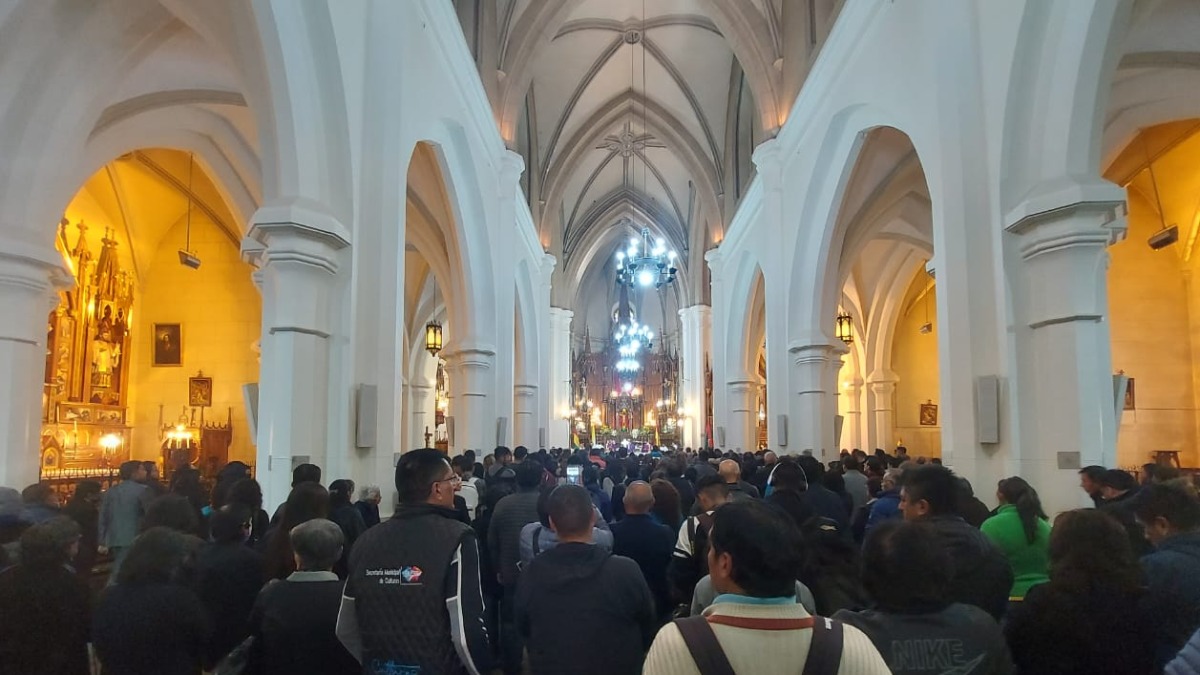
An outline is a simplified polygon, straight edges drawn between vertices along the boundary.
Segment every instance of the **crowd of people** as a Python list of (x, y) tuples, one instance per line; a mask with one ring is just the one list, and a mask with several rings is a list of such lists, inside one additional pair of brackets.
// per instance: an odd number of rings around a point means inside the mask
[[(1086, 466), (1078, 475), (1092, 506), (1047, 517), (1034, 486), (1017, 476), (1006, 478), (981, 499), (967, 481), (936, 461), (912, 460), (904, 451), (846, 452), (828, 465), (808, 454), (779, 458), (774, 452), (546, 450), (500, 448), (485, 457), (420, 449), (401, 454), (395, 470), (396, 512), (380, 521), (381, 489), (343, 479), (324, 484), (319, 466), (297, 466), (290, 495), (269, 517), (249, 466), (235, 461), (223, 469), (208, 492), (193, 469), (178, 469), (164, 487), (153, 463), (127, 462), (109, 490), (83, 480), (65, 507), (47, 484), (0, 494), (0, 674), (194, 674), (203, 672), (283, 674), (540, 673), (654, 674), (803, 673), (1121, 674), (1200, 673), (1200, 500), (1191, 479), (1166, 466), (1144, 466), (1140, 481), (1127, 471)], [(108, 582), (98, 593), (88, 585), (94, 578)]]

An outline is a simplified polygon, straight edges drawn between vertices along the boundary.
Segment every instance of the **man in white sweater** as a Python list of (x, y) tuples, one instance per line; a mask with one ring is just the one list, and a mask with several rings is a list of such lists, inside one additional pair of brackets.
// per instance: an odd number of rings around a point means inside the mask
[[(886, 664), (867, 636), (854, 627), (812, 616), (795, 598), (795, 570), (800, 567), (804, 547), (797, 527), (786, 514), (754, 499), (725, 505), (714, 513), (709, 542), (708, 565), (713, 584), (719, 594), (701, 616), (669, 623), (658, 634), (648, 654), (643, 672), (647, 675), (702, 675), (713, 671), (771, 675), (891, 675)], [(697, 661), (715, 662), (718, 667), (701, 670)]]

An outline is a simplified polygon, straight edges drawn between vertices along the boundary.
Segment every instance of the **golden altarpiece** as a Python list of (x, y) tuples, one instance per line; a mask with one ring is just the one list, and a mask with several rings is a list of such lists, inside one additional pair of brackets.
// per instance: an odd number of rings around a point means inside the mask
[(590, 335), (585, 328), (583, 351), (572, 356), (572, 442), (578, 446), (601, 445), (612, 448), (621, 445), (677, 445), (680, 439), (681, 415), (678, 394), (679, 360), (677, 355), (662, 348), (639, 355), (640, 368), (631, 374), (617, 371), (616, 363), (621, 358), (615, 345), (611, 340), (603, 349), (592, 351)]
[(134, 281), (129, 273), (121, 268), (117, 251), (118, 243), (108, 228), (99, 239), (99, 252), (95, 255), (89, 241), (88, 228), (83, 222), (76, 224), (73, 243), (68, 221), (64, 219), (60, 224), (56, 244), (76, 282), (74, 288), (60, 292), (58, 305), (49, 313), (43, 397), (43, 422), (40, 451), (41, 476), (46, 479), (73, 479), (91, 476), (107, 476), (129, 457), (129, 430), (127, 416)]

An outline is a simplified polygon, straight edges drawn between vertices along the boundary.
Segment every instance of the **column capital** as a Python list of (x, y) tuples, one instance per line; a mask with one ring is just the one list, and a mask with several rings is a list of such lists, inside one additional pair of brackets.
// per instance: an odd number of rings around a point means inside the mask
[(556, 257), (549, 253), (544, 253), (540, 262), (540, 269), (541, 281), (544, 286), (550, 286), (554, 269), (556, 268), (558, 261)]
[(506, 149), (500, 155), (498, 159), (498, 196), (502, 199), (515, 199), (516, 189), (519, 183), (519, 179), (525, 168), (525, 162), (522, 154)]
[(679, 309), (678, 313), (682, 321), (687, 321), (691, 320), (702, 321), (707, 320), (711, 322), (712, 306), (704, 304), (696, 304), (691, 306)]
[(781, 176), (782, 172), (782, 155), (780, 143), (774, 138), (770, 138), (758, 145), (753, 151), (752, 159), (758, 174), (763, 180), (763, 185), (766, 190), (774, 192), (780, 190), (782, 186)]
[(263, 267), (275, 263), (299, 263), (322, 269), (331, 274), (336, 274), (338, 267), (337, 252), (349, 246), (352, 237), (333, 214), (314, 201), (301, 198), (287, 198), (263, 205), (252, 217), (248, 239), (262, 246), (257, 246), (244, 240), (242, 246), (243, 258), (252, 261), (258, 260)]
[[(28, 344), (43, 344), (46, 336), (46, 316), (58, 303), (57, 293), (61, 290), (68, 290), (74, 286), (74, 279), (62, 261), (61, 255), (56, 260), (44, 250), (39, 251), (34, 247), (25, 250), (6, 244), (0, 251), (0, 312), (6, 319), (0, 323), (0, 338)], [(48, 253), (58, 256), (55, 250)]]
[(715, 283), (721, 280), (724, 260), (724, 255), (719, 247), (715, 247), (704, 252), (704, 258), (709, 266), (711, 281)]
[(538, 388), (537, 384), (516, 384), (514, 387), (514, 393), (515, 397), (525, 399), (533, 398), (537, 396)]
[(573, 310), (551, 306), (550, 311), (550, 316), (552, 324), (558, 323), (558, 330), (569, 330), (574, 313)]
[(742, 393), (749, 391), (756, 392), (761, 384), (759, 378), (752, 376), (742, 376), (736, 379), (731, 379), (726, 382), (727, 386), (731, 392)]
[(1008, 231), (1019, 237), (1017, 244), (1023, 263), (1024, 310), (1017, 315), (1034, 330), (1048, 325), (1080, 321), (1095, 322), (1102, 320), (1108, 311), (1105, 279), (1109, 246), (1122, 238), (1126, 228), (1124, 201), (1089, 201), (1069, 204), (1052, 210), (1031, 214), (1009, 226)]
[(1004, 223), (1005, 229), (1011, 232), (1017, 232), (1025, 221), (1083, 204), (1108, 204), (1110, 209), (1115, 206), (1124, 203), (1126, 199), (1125, 192), (1122, 188), (1099, 177), (1080, 178), (1072, 176), (1065, 176), (1055, 179), (1044, 181), (1034, 186), (1015, 207), (1005, 214)]
[(795, 365), (800, 366), (812, 364), (825, 364), (848, 353), (850, 348), (838, 339), (827, 342), (808, 343), (801, 341), (794, 341), (788, 344), (788, 351), (792, 358)]
[(867, 379), (867, 384), (888, 383), (893, 384), (897, 383), (899, 379), (896, 373), (888, 369), (876, 369), (868, 374)]

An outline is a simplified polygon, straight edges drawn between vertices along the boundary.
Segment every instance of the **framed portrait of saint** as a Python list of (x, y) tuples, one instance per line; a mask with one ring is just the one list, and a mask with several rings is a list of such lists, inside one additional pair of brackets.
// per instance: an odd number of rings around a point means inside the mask
[(1135, 378), (1128, 378), (1127, 387), (1125, 393), (1123, 409), (1126, 410), (1136, 410)]
[(930, 403), (920, 404), (919, 422), (921, 426), (938, 426), (938, 405)]
[(157, 324), (153, 325), (152, 366), (159, 367), (175, 367), (182, 366), (182, 333), (181, 324), (176, 323), (166, 324)]
[(212, 407), (212, 378), (208, 377), (191, 377), (189, 380), (189, 388), (188, 392), (189, 406), (194, 407)]

